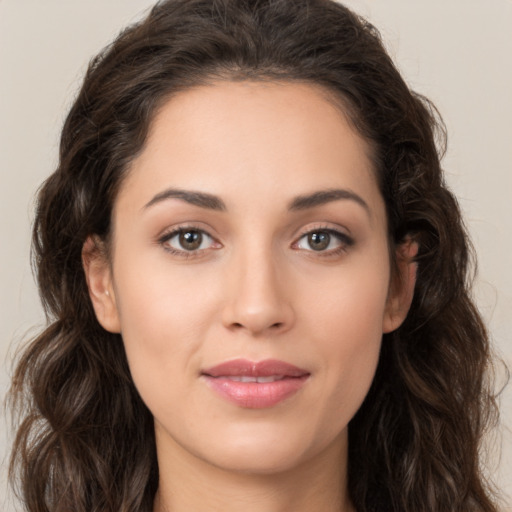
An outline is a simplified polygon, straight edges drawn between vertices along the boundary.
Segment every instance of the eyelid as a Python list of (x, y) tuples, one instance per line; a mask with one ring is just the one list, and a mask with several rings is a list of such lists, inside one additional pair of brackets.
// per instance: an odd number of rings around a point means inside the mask
[[(322, 257), (322, 256), (326, 257), (344, 252), (350, 247), (354, 245), (355, 241), (353, 237), (341, 228), (334, 227), (329, 224), (318, 224), (302, 229), (300, 233), (292, 244), (292, 248), (308, 252), (315, 253), (316, 256)], [(340, 246), (333, 249), (321, 251), (314, 251), (314, 249), (305, 249), (297, 247), (298, 243), (305, 237), (313, 233), (317, 233), (318, 232), (323, 232), (328, 233), (336, 238), (340, 242)]]
[[(214, 250), (219, 249), (223, 247), (222, 243), (218, 241), (218, 238), (211, 234), (209, 230), (193, 222), (181, 224), (167, 228), (156, 238), (156, 243), (162, 246), (169, 253), (185, 258), (191, 258), (201, 256), (213, 249)], [(302, 229), (291, 245), (292, 250), (293, 249), (315, 254), (318, 257), (325, 257), (334, 256), (347, 251), (356, 242), (350, 234), (346, 233), (346, 229), (338, 227), (334, 227), (330, 224), (323, 223), (321, 224), (311, 225)], [(211, 246), (201, 249), (188, 250), (184, 249), (180, 249), (170, 246), (167, 242), (179, 234), (187, 231), (187, 230), (200, 232), (211, 240)], [(316, 232), (325, 232), (336, 238), (339, 242), (339, 246), (332, 249), (320, 250), (309, 249), (298, 247), (299, 242), (305, 237)]]
[[(218, 249), (222, 247), (222, 245), (208, 230), (193, 223), (187, 223), (171, 227), (165, 230), (157, 237), (156, 242), (163, 247), (163, 249), (172, 254), (178, 256), (185, 258), (197, 257), (202, 255), (211, 249)], [(188, 251), (184, 249), (178, 249), (167, 244), (170, 240), (181, 233), (186, 232), (187, 231), (196, 231), (212, 240), (212, 246), (207, 248)]]

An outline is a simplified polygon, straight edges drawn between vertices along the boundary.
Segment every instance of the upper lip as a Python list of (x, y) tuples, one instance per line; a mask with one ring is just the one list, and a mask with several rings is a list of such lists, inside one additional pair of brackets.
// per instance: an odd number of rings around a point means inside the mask
[(265, 377), (279, 375), (285, 377), (301, 377), (309, 375), (308, 371), (286, 362), (274, 359), (269, 359), (255, 362), (244, 359), (236, 359), (221, 363), (210, 368), (203, 370), (201, 374), (213, 377), (236, 376)]

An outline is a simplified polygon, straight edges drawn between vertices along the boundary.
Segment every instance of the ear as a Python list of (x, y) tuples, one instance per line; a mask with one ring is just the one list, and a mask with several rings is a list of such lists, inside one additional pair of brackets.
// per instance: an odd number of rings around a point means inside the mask
[(85, 242), (82, 249), (82, 261), (89, 293), (95, 312), (98, 321), (108, 332), (120, 333), (120, 324), (113, 286), (112, 280), (111, 269), (103, 242), (97, 236), (89, 236)]
[(402, 324), (406, 317), (410, 308), (414, 294), (416, 280), (417, 264), (414, 259), (418, 251), (418, 244), (409, 237), (396, 248), (397, 275), (392, 277), (383, 320), (383, 333), (388, 333), (394, 331)]

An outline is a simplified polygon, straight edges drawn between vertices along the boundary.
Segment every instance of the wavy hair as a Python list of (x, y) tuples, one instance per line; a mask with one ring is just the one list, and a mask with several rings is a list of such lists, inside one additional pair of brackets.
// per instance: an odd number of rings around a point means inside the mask
[(97, 322), (88, 293), (80, 256), (85, 239), (92, 234), (108, 241), (112, 206), (133, 159), (143, 149), (150, 124), (160, 106), (180, 90), (220, 80), (299, 81), (322, 86), (336, 95), (355, 128), (373, 147), (375, 173), (387, 210), (390, 246), (411, 237), (419, 243), (417, 285), (409, 316), (397, 331), (384, 335), (379, 365), (370, 391), (349, 427), (349, 493), (358, 512), (409, 511), (495, 512), (492, 495), (482, 473), (479, 455), (483, 433), (495, 418), (495, 403), (487, 371), (490, 365), (489, 343), (484, 325), (470, 297), (471, 251), (456, 199), (445, 185), (440, 163), (446, 137), (442, 122), (431, 102), (408, 88), (384, 48), (378, 30), (346, 8), (330, 0), (169, 0), (158, 3), (142, 21), (126, 29), (89, 66), (82, 87), (63, 126), (58, 167), (40, 189), (33, 235), (33, 261), (49, 326), (29, 344), (18, 361), (10, 396), (19, 420), (11, 461), (11, 478), (29, 512), (151, 512), (158, 483), (158, 474), (152, 416), (140, 398), (131, 378), (121, 336), (104, 331)]

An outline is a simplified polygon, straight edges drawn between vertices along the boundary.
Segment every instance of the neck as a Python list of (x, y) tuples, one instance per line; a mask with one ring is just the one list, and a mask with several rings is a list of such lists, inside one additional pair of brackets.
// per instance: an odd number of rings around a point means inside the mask
[(154, 512), (187, 512), (191, 510), (213, 510), (255, 512), (263, 510), (267, 512), (309, 512), (313, 510), (321, 510), (325, 512), (356, 512), (350, 502), (347, 490), (346, 455), (346, 442), (329, 446), (313, 459), (306, 461), (291, 469), (277, 472), (255, 473), (224, 469), (212, 465), (175, 446), (168, 455), (159, 450), (159, 469), (160, 477), (159, 488), (155, 499)]

